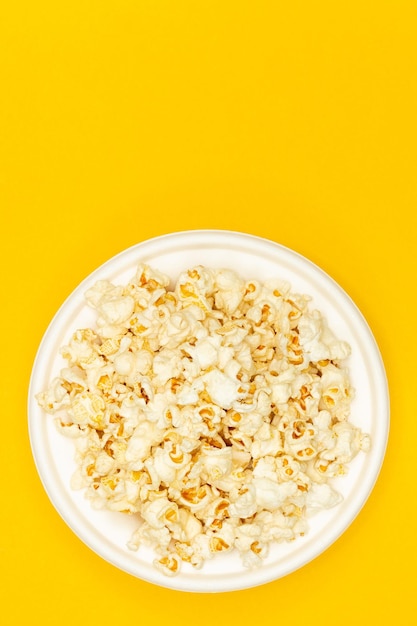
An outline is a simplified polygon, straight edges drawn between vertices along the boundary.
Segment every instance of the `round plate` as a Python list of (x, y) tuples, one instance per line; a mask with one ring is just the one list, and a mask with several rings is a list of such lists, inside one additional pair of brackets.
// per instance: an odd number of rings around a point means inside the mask
[[(192, 592), (222, 592), (248, 588), (275, 580), (301, 567), (324, 551), (346, 530), (366, 502), (379, 473), (386, 449), (389, 426), (389, 407), (387, 382), (379, 350), (367, 323), (351, 299), (330, 277), (310, 261), (291, 250), (266, 239), (231, 231), (197, 230), (170, 234), (143, 242), (124, 251), (101, 266), (80, 284), (59, 309), (45, 333), (35, 360), (29, 390), (29, 432), (35, 462), (46, 492), (60, 515), (79, 538), (105, 560), (136, 577), (164, 587)], [(167, 577), (153, 567), (154, 552), (143, 546), (136, 552), (129, 550), (126, 545), (137, 525), (135, 518), (115, 512), (94, 510), (82, 492), (70, 490), (70, 478), (75, 469), (73, 441), (58, 433), (51, 417), (44, 414), (36, 402), (35, 394), (45, 389), (65, 364), (58, 349), (67, 343), (76, 329), (94, 325), (95, 313), (85, 303), (84, 294), (97, 280), (108, 279), (115, 283), (124, 284), (134, 275), (138, 262), (144, 262), (176, 279), (179, 273), (198, 264), (215, 268), (226, 267), (235, 270), (245, 278), (263, 281), (274, 276), (291, 282), (291, 291), (311, 295), (311, 306), (323, 312), (336, 336), (350, 343), (353, 352), (348, 361), (352, 384), (357, 392), (351, 406), (350, 421), (371, 435), (372, 446), (368, 453), (360, 452), (349, 466), (349, 474), (332, 482), (344, 498), (340, 505), (311, 517), (309, 532), (292, 542), (273, 545), (261, 569), (249, 570), (242, 565), (239, 555), (232, 552), (207, 561), (201, 570), (195, 570), (184, 562), (181, 572), (174, 578)]]

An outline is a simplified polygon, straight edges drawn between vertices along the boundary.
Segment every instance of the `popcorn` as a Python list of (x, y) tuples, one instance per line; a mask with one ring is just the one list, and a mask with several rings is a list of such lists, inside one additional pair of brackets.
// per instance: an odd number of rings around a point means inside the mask
[(242, 489), (240, 494), (236, 500), (230, 505), (229, 510), (230, 514), (234, 517), (242, 519), (252, 517), (256, 513), (257, 509), (256, 490), (254, 484), (249, 484), (248, 486)]
[(210, 371), (202, 377), (206, 390), (213, 403), (218, 406), (225, 409), (230, 409), (236, 400), (242, 397), (242, 393), (238, 391), (241, 386), (239, 380), (230, 377), (220, 370), (215, 369)]
[(330, 508), (341, 502), (342, 498), (339, 493), (338, 493), (327, 484), (313, 484), (309, 490), (306, 499), (306, 504), (311, 512), (317, 512), (324, 509)]
[(84, 489), (93, 506), (127, 514), (138, 513), (139, 526), (128, 542), (129, 549), (138, 550), (142, 544), (152, 546), (156, 554), (154, 566), (168, 576), (177, 575), (183, 562), (197, 568), (220, 553), (238, 550), (244, 567), (259, 567), (268, 554), (271, 543), (293, 540), (307, 532), (310, 515), (338, 504), (342, 499), (331, 484), (334, 477), (345, 475), (354, 456), (370, 449), (370, 437), (349, 421), (353, 391), (344, 361), (349, 354), (349, 345), (334, 336), (321, 312), (309, 309), (309, 297), (291, 292), (291, 286), (282, 280), (246, 281), (230, 270), (197, 266), (182, 273), (171, 290), (169, 277), (142, 263), (126, 287), (101, 280), (86, 292), (87, 303), (97, 312), (96, 328), (78, 329), (61, 352), (68, 364), (37, 397), (39, 405), (54, 417), (58, 431), (74, 440), (77, 469), (70, 484), (73, 489)]
[(203, 444), (201, 448), (202, 454), (199, 460), (201, 467), (201, 472), (204, 479), (208, 484), (212, 484), (223, 477), (228, 476), (232, 469), (232, 451), (231, 446), (226, 446), (222, 448), (213, 447), (207, 444)]

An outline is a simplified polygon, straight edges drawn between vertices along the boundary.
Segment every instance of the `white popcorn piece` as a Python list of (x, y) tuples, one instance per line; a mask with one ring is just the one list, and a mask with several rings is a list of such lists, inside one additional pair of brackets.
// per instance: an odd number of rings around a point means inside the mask
[(52, 381), (49, 387), (46, 391), (40, 392), (36, 395), (37, 402), (42, 409), (48, 413), (52, 414), (69, 405), (70, 401), (69, 393), (68, 392), (63, 385), (64, 379), (57, 377), (52, 380)]
[(287, 499), (288, 498), (297, 494), (297, 485), (293, 482), (289, 482), (279, 483), (268, 478), (254, 478), (253, 483), (256, 494), (256, 502), (260, 509), (274, 511), (284, 504)]
[(113, 471), (115, 466), (115, 462), (113, 458), (109, 456), (106, 452), (100, 452), (95, 460), (95, 470), (98, 474), (103, 476), (108, 474)]
[(269, 455), (275, 456), (278, 452), (282, 450), (282, 443), (279, 431), (268, 423), (263, 423), (254, 436), (254, 440), (251, 449), (252, 459), (258, 459)]
[(104, 414), (106, 406), (105, 402), (102, 396), (97, 393), (92, 393), (88, 391), (83, 391), (72, 399), (68, 409), (68, 413), (75, 423), (82, 425), (89, 425), (98, 428), (102, 428), (104, 425)]
[(213, 402), (222, 408), (226, 409), (230, 409), (235, 401), (236, 401), (243, 395), (239, 392), (240, 384), (239, 380), (234, 380), (219, 370), (212, 370), (202, 377), (206, 390)]
[(257, 493), (254, 484), (249, 484), (241, 490), (240, 495), (236, 499), (229, 507), (229, 511), (231, 516), (243, 519), (248, 518), (255, 514), (257, 511)]
[(228, 476), (228, 475), (232, 470), (233, 465), (232, 460), (232, 450), (230, 446), (226, 446), (220, 449), (209, 445), (203, 445), (201, 448), (202, 454), (200, 459), (201, 467), (201, 475), (208, 484), (213, 484), (218, 480)]
[(338, 493), (328, 484), (313, 484), (307, 494), (306, 499), (306, 505), (310, 514), (334, 507), (342, 501), (342, 496)]
[(148, 457), (153, 446), (161, 441), (164, 433), (153, 422), (145, 421), (139, 424), (130, 438), (127, 444), (125, 457), (127, 462), (134, 462), (143, 461)]
[(191, 346), (187, 348), (188, 351), (194, 360), (196, 360), (201, 370), (204, 370), (215, 365), (218, 361), (219, 350), (221, 345), (221, 338), (218, 334), (213, 337), (205, 337), (198, 341), (195, 346)]
[(102, 279), (86, 292), (86, 301), (97, 313), (96, 327), (77, 330), (60, 352), (68, 364), (51, 382), (49, 388), (36, 396), (41, 409), (53, 415), (59, 432), (74, 440), (76, 469), (70, 485), (75, 489), (84, 489), (92, 506), (128, 514), (137, 513), (141, 523), (127, 544), (134, 551), (144, 544), (155, 548), (155, 567), (169, 577), (179, 574), (183, 562), (197, 569), (214, 556), (237, 549), (246, 568), (260, 567), (272, 542), (293, 540), (308, 531), (308, 516), (337, 505), (342, 499), (332, 486), (332, 478), (345, 474), (355, 455), (369, 450), (370, 437), (349, 421), (353, 391), (345, 361), (351, 351), (348, 345), (334, 336), (320, 312), (309, 309), (309, 297), (291, 293), (291, 285), (277, 278), (264, 282), (243, 279), (235, 271), (197, 266), (181, 273), (172, 289), (169, 277), (145, 264), (140, 264), (134, 277), (123, 287)]
[(69, 438), (76, 438), (88, 436), (85, 428), (84, 430), (80, 425), (69, 422), (65, 422), (57, 417), (55, 420), (55, 425), (58, 431), (65, 436)]
[(202, 531), (202, 524), (200, 520), (191, 513), (188, 509), (179, 507), (180, 524), (183, 531), (185, 537), (185, 541), (191, 543)]
[(156, 384), (163, 387), (170, 379), (178, 377), (182, 370), (180, 357), (176, 351), (165, 348), (160, 349), (153, 357), (152, 369), (154, 374)]
[(159, 529), (173, 524), (177, 522), (179, 518), (178, 508), (177, 504), (172, 502), (168, 498), (161, 496), (163, 497), (158, 497), (154, 500), (145, 504), (141, 510), (141, 515), (144, 519), (152, 528)]
[(235, 544), (242, 556), (242, 562), (245, 567), (252, 569), (261, 566), (268, 553), (268, 541), (265, 541), (266, 535), (264, 526), (256, 523), (246, 523), (237, 528), (237, 536)]
[(304, 316), (299, 320), (298, 327), (298, 331), (301, 345), (311, 361), (318, 361), (328, 359), (333, 360), (344, 359), (350, 355), (350, 347), (346, 342), (338, 341), (328, 327), (327, 322), (318, 311), (314, 311), (310, 316)]
[(115, 297), (100, 303), (100, 312), (107, 323), (111, 325), (118, 325), (127, 321), (134, 311), (134, 301), (132, 297), (128, 296), (123, 296), (119, 297)]
[(77, 365), (84, 370), (93, 367), (99, 367), (105, 364), (103, 356), (99, 354), (99, 338), (97, 334), (90, 329), (82, 329), (75, 332), (68, 345), (63, 347), (61, 351), (62, 356), (68, 361), (71, 366)]

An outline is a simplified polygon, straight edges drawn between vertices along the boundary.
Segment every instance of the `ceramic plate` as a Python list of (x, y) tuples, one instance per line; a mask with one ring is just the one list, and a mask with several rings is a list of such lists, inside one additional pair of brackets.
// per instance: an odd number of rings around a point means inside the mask
[[(365, 503), (376, 481), (383, 461), (389, 429), (389, 406), (387, 382), (381, 357), (372, 333), (360, 311), (338, 284), (314, 264), (294, 251), (268, 240), (237, 232), (202, 230), (175, 233), (145, 241), (124, 251), (101, 266), (82, 282), (62, 305), (49, 326), (40, 345), (33, 368), (29, 392), (29, 430), (33, 454), (40, 477), (51, 501), (64, 520), (82, 541), (105, 560), (136, 577), (164, 587), (193, 592), (224, 592), (252, 587), (278, 579), (303, 566), (328, 548), (350, 525)], [(134, 517), (92, 508), (81, 492), (70, 490), (70, 479), (75, 468), (73, 441), (58, 433), (51, 417), (44, 414), (37, 404), (34, 395), (45, 388), (65, 363), (59, 355), (59, 348), (67, 343), (75, 329), (94, 325), (95, 314), (85, 305), (84, 294), (97, 280), (108, 279), (115, 283), (124, 284), (133, 276), (139, 262), (145, 262), (166, 273), (175, 280), (180, 272), (198, 264), (216, 268), (227, 267), (235, 270), (245, 278), (263, 281), (274, 276), (291, 282), (292, 290), (312, 296), (312, 306), (323, 312), (337, 337), (348, 342), (353, 350), (348, 362), (352, 384), (356, 391), (351, 409), (351, 421), (371, 436), (372, 446), (369, 453), (359, 453), (350, 465), (348, 475), (333, 483), (344, 499), (340, 504), (311, 518), (309, 533), (292, 542), (273, 545), (261, 569), (249, 570), (243, 567), (239, 556), (233, 552), (211, 559), (198, 571), (184, 563), (180, 575), (169, 579), (153, 567), (153, 550), (141, 547), (137, 552), (129, 550), (126, 545), (137, 524)]]

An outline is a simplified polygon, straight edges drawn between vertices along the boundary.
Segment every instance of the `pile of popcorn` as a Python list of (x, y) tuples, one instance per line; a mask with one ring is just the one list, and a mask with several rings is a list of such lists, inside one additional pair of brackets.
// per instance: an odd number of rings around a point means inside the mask
[(169, 286), (169, 277), (142, 263), (133, 279), (122, 287), (101, 279), (86, 294), (87, 303), (97, 311), (96, 329), (78, 329), (61, 352), (67, 363), (47, 390), (36, 395), (40, 406), (54, 416), (59, 431), (75, 440), (77, 469), (71, 487), (85, 490), (94, 507), (138, 515), (138, 527), (127, 545), (134, 550), (145, 544), (155, 548), (155, 566), (168, 575), (176, 575), (184, 561), (198, 568), (212, 556), (236, 549), (246, 567), (260, 566), (272, 542), (292, 540), (308, 531), (307, 517), (313, 513), (336, 505), (342, 498), (331, 485), (331, 478), (345, 474), (349, 463), (360, 450), (369, 450), (370, 437), (348, 421), (353, 392), (343, 360), (350, 354), (349, 346), (335, 337), (320, 312), (308, 308), (309, 297), (290, 292), (290, 285), (280, 280), (246, 281), (230, 269), (211, 269), (200, 265), (182, 273), (172, 290)]

